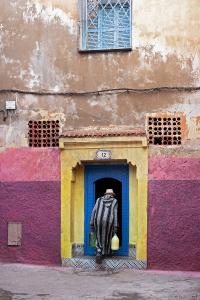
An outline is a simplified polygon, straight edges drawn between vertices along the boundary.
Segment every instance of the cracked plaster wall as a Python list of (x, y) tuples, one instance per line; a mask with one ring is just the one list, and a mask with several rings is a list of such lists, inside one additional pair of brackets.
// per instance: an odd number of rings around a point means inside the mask
[[(71, 91), (87, 91), (121, 87), (136, 88), (145, 88), (163, 86), (198, 86), (200, 75), (199, 17), (200, 11), (198, 0), (159, 1), (153, 0), (133, 0), (132, 51), (124, 52), (82, 53), (78, 51), (79, 41), (80, 1), (48, 0), (2, 0), (0, 4), (0, 89), (18, 89), (43, 92), (48, 91), (54, 92)], [(183, 112), (186, 116), (188, 128), (187, 139), (199, 139), (199, 124), (196, 120), (200, 114), (198, 105), (199, 93), (174, 93), (161, 93), (133, 95), (112, 95), (80, 97), (36, 96), (4, 93), (0, 95), (0, 109), (5, 109), (5, 99), (15, 99), (17, 103), (17, 111), (4, 122), (2, 114), (0, 116), (0, 143), (1, 147), (27, 146), (27, 123), (29, 119), (37, 119), (60, 118), (62, 130), (82, 127), (115, 125), (120, 126), (145, 127), (145, 113), (158, 112)]]

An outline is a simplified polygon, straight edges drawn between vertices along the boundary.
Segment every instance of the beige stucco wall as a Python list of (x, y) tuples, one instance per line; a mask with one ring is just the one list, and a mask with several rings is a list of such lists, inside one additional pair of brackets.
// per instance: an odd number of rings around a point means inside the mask
[[(133, 0), (132, 51), (126, 51), (95, 53), (82, 53), (78, 52), (79, 42), (80, 3), (76, 0), (14, 0), (10, 1), (2, 0), (0, 4), (0, 89), (17, 89), (26, 91), (47, 92), (93, 91), (114, 88), (135, 88), (139, 89), (155, 87), (193, 86), (198, 87), (200, 83), (200, 45), (199, 41), (200, 13), (199, 0), (179, 0), (175, 1), (141, 0)], [(144, 127), (146, 113), (157, 112), (185, 112), (188, 127), (187, 134), (187, 139), (196, 139), (200, 137), (199, 130), (198, 116), (200, 116), (199, 93), (169, 92), (91, 96), (50, 96), (30, 95), (7, 92), (0, 95), (0, 109), (5, 109), (5, 99), (15, 99), (17, 103), (17, 110), (4, 121), (1, 113), (0, 118), (0, 145), (4, 147), (13, 146), (27, 146), (27, 123), (29, 119), (60, 118), (62, 130), (90, 126), (103, 126), (116, 125), (138, 127)]]

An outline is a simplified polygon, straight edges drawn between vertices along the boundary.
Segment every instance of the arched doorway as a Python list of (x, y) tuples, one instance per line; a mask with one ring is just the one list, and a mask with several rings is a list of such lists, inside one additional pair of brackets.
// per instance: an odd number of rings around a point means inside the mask
[(129, 168), (127, 164), (121, 165), (102, 164), (98, 165), (92, 164), (90, 165), (85, 165), (85, 212), (84, 235), (84, 251), (85, 255), (95, 255), (95, 249), (90, 247), (89, 244), (90, 220), (93, 207), (97, 198), (104, 195), (107, 188), (112, 188), (116, 194), (117, 199), (119, 208), (118, 210), (119, 226), (120, 249), (113, 254), (118, 256), (128, 256), (129, 234)]
[(118, 236), (120, 241), (120, 245), (121, 245), (122, 237), (122, 182), (116, 179), (112, 178), (101, 178), (95, 182), (95, 199), (96, 199), (104, 195), (106, 189), (111, 188), (115, 193), (116, 194), (115, 198), (117, 199), (118, 203), (118, 221), (119, 227)]

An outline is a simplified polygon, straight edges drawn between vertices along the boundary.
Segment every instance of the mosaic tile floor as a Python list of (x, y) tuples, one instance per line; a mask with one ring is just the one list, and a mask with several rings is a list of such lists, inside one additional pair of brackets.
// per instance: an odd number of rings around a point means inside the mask
[(73, 267), (79, 269), (104, 270), (126, 269), (136, 269), (138, 270), (147, 268), (147, 265), (145, 261), (135, 260), (137, 259), (132, 259), (128, 257), (116, 257), (103, 259), (102, 264), (100, 265), (96, 264), (95, 259), (95, 257), (90, 257), (72, 258), (63, 260), (62, 265), (65, 267)]
[[(72, 246), (72, 256), (75, 258), (81, 258), (79, 257), (85, 258), (84, 251), (84, 244), (80, 244), (74, 243)], [(136, 259), (136, 247), (133, 245), (129, 245), (129, 253), (128, 258), (133, 259)], [(113, 256), (115, 256), (114, 253)], [(127, 260), (127, 257), (125, 257), (126, 258)]]

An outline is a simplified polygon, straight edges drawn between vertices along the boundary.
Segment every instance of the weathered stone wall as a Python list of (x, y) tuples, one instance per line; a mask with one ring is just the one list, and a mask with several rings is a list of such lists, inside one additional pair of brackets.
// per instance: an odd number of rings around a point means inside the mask
[(63, 130), (76, 127), (94, 126), (125, 125), (145, 127), (145, 113), (156, 112), (184, 112), (187, 116), (187, 121), (191, 138), (199, 137), (199, 125), (195, 118), (200, 115), (198, 103), (199, 99), (199, 93), (170, 92), (130, 94), (126, 95), (118, 94), (97, 96), (93, 95), (81, 96), (57, 96), (56, 92), (79, 92), (118, 88), (150, 88), (154, 87), (199, 86), (200, 71), (199, 66), (200, 54), (199, 37), (199, 9), (198, 0), (191, 1), (187, 0), (172, 1), (165, 3), (154, 0), (148, 1), (133, 1), (132, 44), (132, 51), (127, 51), (92, 53), (82, 53), (78, 52), (79, 44), (80, 1), (37, 0), (3, 1), (0, 4), (1, 17), (0, 22), (0, 88), (5, 89), (41, 92), (51, 92), (53, 96), (30, 95), (14, 93), (0, 93), (0, 109), (5, 109), (5, 99), (13, 99), (17, 101), (17, 111), (4, 122), (2, 112), (0, 116), (1, 131), (0, 142), (1, 147), (27, 146), (26, 138), (27, 122), (30, 119), (60, 118)]
[(133, 1), (133, 51), (129, 52), (103, 53), (79, 53), (79, 6), (78, 1), (38, 0), (28, 0), (10, 1), (2, 0), (1, 5), (1, 75), (1, 87), (57, 91), (70, 90), (93, 90), (105, 88), (132, 87), (144, 87), (178, 85), (199, 85), (199, 4), (198, 0), (183, 0), (163, 2), (152, 0), (148, 1), (140, 0)]

